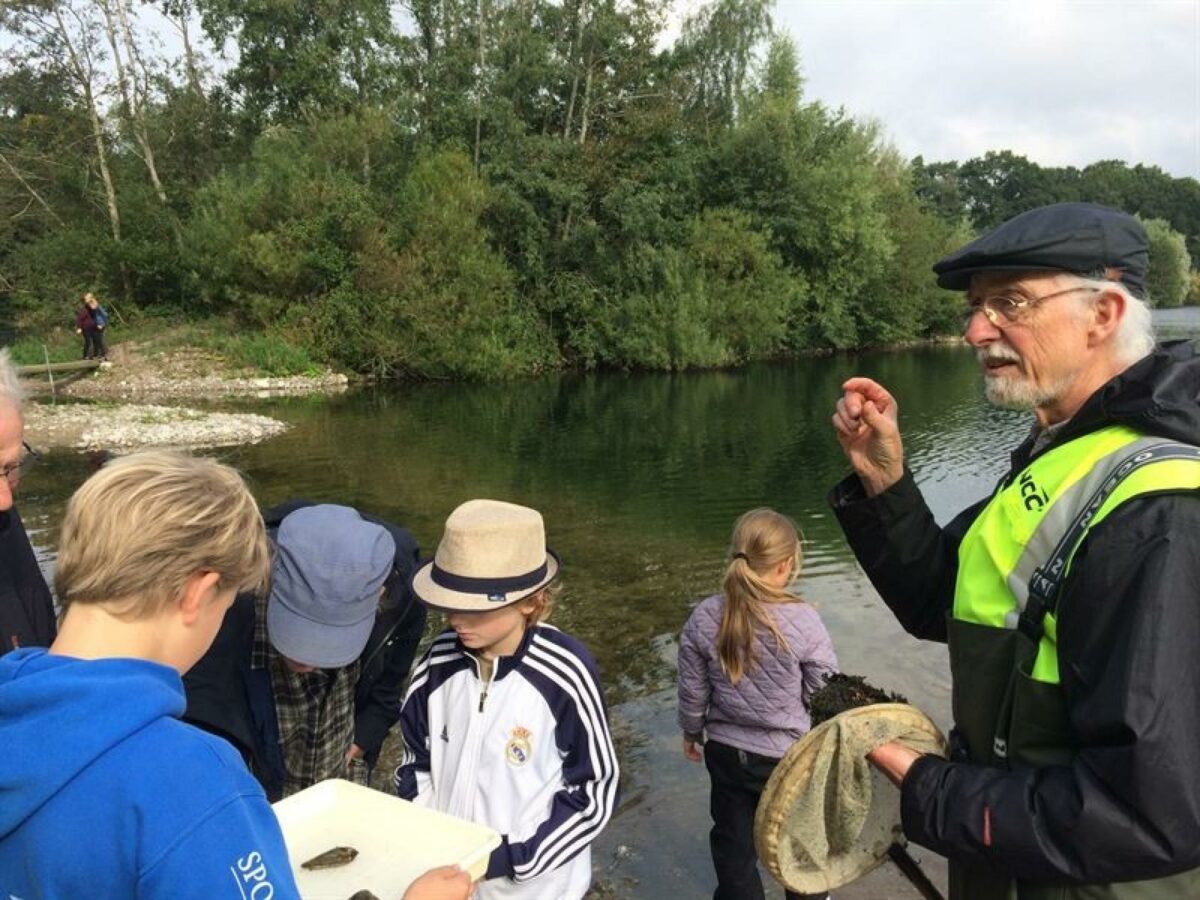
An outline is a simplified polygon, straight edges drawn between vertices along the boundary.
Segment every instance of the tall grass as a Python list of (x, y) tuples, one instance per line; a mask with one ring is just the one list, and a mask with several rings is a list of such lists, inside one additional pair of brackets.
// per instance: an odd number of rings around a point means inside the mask
[(282, 337), (269, 334), (214, 335), (210, 346), (226, 358), (233, 365), (252, 369), (275, 376), (283, 376), (320, 373), (323, 369), (309, 354), (305, 348), (290, 343)]

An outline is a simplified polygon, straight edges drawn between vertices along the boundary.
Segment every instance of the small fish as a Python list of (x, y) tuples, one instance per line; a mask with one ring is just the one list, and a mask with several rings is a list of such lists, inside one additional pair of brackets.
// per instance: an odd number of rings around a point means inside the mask
[(357, 849), (350, 847), (335, 847), (302, 863), (302, 868), (309, 870), (314, 870), (340, 867), (348, 864), (354, 860), (358, 854)]
[(364, 889), (357, 892), (350, 897), (349, 900), (380, 900), (377, 896), (370, 891)]

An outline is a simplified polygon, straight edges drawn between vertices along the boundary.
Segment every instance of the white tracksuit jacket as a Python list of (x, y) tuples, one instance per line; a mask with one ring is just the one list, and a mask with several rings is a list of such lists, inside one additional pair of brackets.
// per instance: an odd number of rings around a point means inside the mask
[(610, 819), (617, 802), (618, 769), (595, 662), (581, 642), (543, 623), (527, 630), (515, 655), (496, 659), (490, 683), (482, 683), (478, 661), (449, 630), (436, 638), (416, 668), (402, 709), (401, 724), (406, 750), (395, 777), (399, 796), (490, 827), (501, 833), (504, 842), (491, 854), (487, 874), (474, 893), (477, 900), (580, 900), (592, 880), (590, 845)]

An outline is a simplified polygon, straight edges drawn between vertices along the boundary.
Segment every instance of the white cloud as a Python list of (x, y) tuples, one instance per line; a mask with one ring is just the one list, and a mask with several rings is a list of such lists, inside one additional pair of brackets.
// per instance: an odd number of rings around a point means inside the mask
[(930, 0), (780, 0), (775, 9), (776, 26), (796, 40), (807, 81), (807, 95), (859, 117), (876, 117), (902, 152), (931, 160), (968, 158), (1007, 148), (1044, 165), (1084, 165), (1104, 158), (1159, 166), (1175, 176), (1200, 177), (1200, 0), (1121, 2), (1117, 0), (948, 2)]

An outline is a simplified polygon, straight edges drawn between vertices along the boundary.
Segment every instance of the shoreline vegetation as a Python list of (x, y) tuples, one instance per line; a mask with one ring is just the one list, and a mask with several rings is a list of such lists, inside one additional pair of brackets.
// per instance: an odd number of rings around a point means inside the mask
[[(1100, 201), (1142, 216), (1152, 235), (1151, 292), (1155, 306), (1179, 305), (1189, 288), (1190, 256), (1200, 254), (1200, 181), (1117, 160), (1053, 169), (1002, 149), (961, 163), (906, 159), (886, 138), (886, 126), (806, 95), (801, 48), (774, 28), (772, 0), (706, 0), (678, 23), (666, 1), (529, 0), (521, 3), (417, 5), (404, 17), (379, 0), (344, 0), (335, 16), (313, 15), (311, 4), (232, 4), (206, 0), (180, 5), (51, 2), (10, 4), (0, 15), (0, 94), (0, 321), (12, 324), (19, 345), (67, 323), (82, 292), (93, 291), (112, 315), (113, 334), (175, 320), (226, 322), (214, 341), (297, 374), (310, 364), (373, 378), (494, 381), (562, 370), (681, 371), (920, 340), (957, 331), (962, 300), (932, 283), (930, 264), (975, 234), (1033, 206), (1068, 200)], [(155, 44), (152, 23), (181, 33), (183, 43)]]
[[(30, 395), (26, 410), (26, 435), (37, 449), (101, 450), (119, 452), (148, 447), (210, 448), (263, 441), (287, 429), (286, 423), (253, 413), (212, 410), (206, 407), (232, 399), (265, 399), (316, 394), (335, 395), (373, 379), (319, 367), (301, 350), (264, 335), (229, 336), (228, 322), (213, 321), (165, 326), (153, 324), (116, 332), (130, 337), (111, 343), (108, 360), (95, 369), (56, 377), (53, 385), (45, 375), (28, 375), (23, 382)], [(15, 363), (28, 366), (77, 360), (79, 341), (64, 330), (50, 333), (47, 344), (29, 338), (10, 349)], [(901, 342), (871, 350), (887, 352), (960, 340), (956, 335)], [(837, 351), (815, 350), (798, 356), (825, 356)]]

